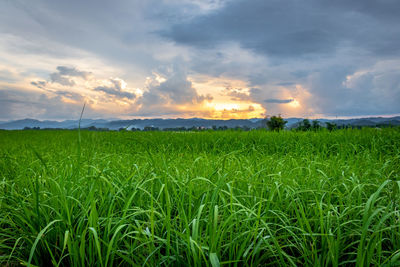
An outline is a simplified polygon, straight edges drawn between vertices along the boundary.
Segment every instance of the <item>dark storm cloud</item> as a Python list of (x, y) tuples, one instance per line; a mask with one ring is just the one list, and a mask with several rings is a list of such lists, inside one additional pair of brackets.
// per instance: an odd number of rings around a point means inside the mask
[(61, 96), (68, 99), (75, 101), (73, 102), (85, 103), (85, 97), (82, 95), (78, 93), (66, 91), (62, 91), (56, 90), (51, 92), (56, 95)]
[(333, 53), (338, 48), (344, 46), (356, 46), (378, 54), (398, 54), (400, 50), (400, 27), (393, 27), (393, 23), (399, 24), (400, 18), (400, 1), (393, 0), (381, 1), (364, 0), (350, 1), (328, 1), (312, 0), (304, 1), (290, 0), (286, 1), (276, 0), (265, 1), (261, 0), (247, 1), (242, 0), (231, 2), (224, 7), (210, 14), (203, 16), (199, 16), (187, 22), (174, 25), (159, 33), (163, 36), (171, 39), (178, 43), (201, 48), (212, 48), (229, 41), (239, 42), (243, 47), (265, 55), (280, 57), (298, 57), (307, 55)]
[[(186, 73), (182, 65), (180, 60), (173, 65), (172, 71), (167, 74), (166, 80), (159, 83), (150, 84), (147, 89), (138, 100), (137, 104), (142, 107), (132, 115), (141, 116), (151, 116), (151, 114), (158, 116), (164, 116), (169, 114), (175, 116), (182, 113), (177, 108), (178, 105), (185, 105), (190, 108), (205, 101), (210, 101), (214, 98), (209, 94), (205, 95), (198, 94), (197, 90), (193, 86), (191, 81), (189, 81)], [(185, 115), (189, 115), (190, 111)]]
[[(50, 74), (50, 78), (51, 82), (60, 84), (64, 86), (75, 86), (75, 81), (70, 77), (78, 77), (83, 79), (86, 80), (90, 77), (91, 73), (85, 71), (81, 71), (74, 67), (58, 66), (57, 67), (57, 72), (52, 73)], [(44, 85), (39, 85), (42, 86)]]
[[(78, 118), (82, 109), (82, 105), (83, 101), (79, 103), (67, 103), (62, 100), (62, 96), (58, 95), (50, 96), (39, 92), (29, 91), (14, 87), (7, 87), (0, 90), (0, 119), (10, 120), (10, 118), (15, 119), (31, 118), (50, 119), (74, 119)], [(85, 110), (85, 114), (89, 117), (99, 116), (91, 107), (89, 102)]]
[[(38, 0), (34, 1), (0, 1), (0, 90), (4, 90), (3, 85), (24, 84), (26, 90), (25, 101), (39, 101), (29, 91), (34, 85), (55, 100), (67, 98), (80, 102), (80, 95), (70, 95), (67, 91), (73, 86), (76, 92), (83, 81), (90, 80), (91, 88), (101, 93), (101, 98), (109, 104), (116, 99), (135, 100), (131, 110), (137, 109), (143, 114), (156, 116), (162, 113), (174, 116), (180, 112), (176, 107), (181, 105), (190, 106), (213, 98), (196, 90), (193, 84), (203, 84), (216, 78), (227, 84), (238, 80), (243, 90), (218, 91), (215, 87), (213, 94), (222, 94), (236, 101), (246, 101), (260, 104), (271, 114), (284, 113), (288, 106), (263, 101), (296, 99), (300, 106), (290, 110), (303, 114), (354, 115), (400, 113), (400, 69), (400, 0), (253, 0), (201, 1), (179, 0), (157, 1), (121, 0), (117, 1), (97, 0), (80, 1)], [(120, 77), (133, 88), (141, 88), (144, 92), (143, 96), (137, 96), (111, 81), (95, 83), (91, 73), (81, 70), (85, 68), (102, 69), (103, 77)], [(166, 81), (150, 84), (145, 83), (146, 79), (159, 70), (171, 66), (177, 57), (182, 57), (182, 65), (185, 71), (174, 71), (164, 76)], [(16, 102), (24, 100), (21, 92), (18, 98), (2, 98), (2, 109), (6, 100), (13, 104), (15, 112)], [(22, 112), (28, 104), (18, 106)], [(35, 109), (25, 109), (41, 111), (35, 103)], [(11, 89), (7, 94), (12, 95)]]
[[(11, 53), (17, 51), (23, 56), (28, 54), (41, 55), (57, 58), (80, 57), (82, 53), (87, 52), (99, 59), (105, 59), (112, 65), (124, 64), (125, 69), (131, 71), (130, 76), (140, 80), (145, 75), (150, 75), (152, 69), (158, 67), (159, 63), (155, 58), (163, 45), (159, 43), (159, 37), (151, 33), (159, 24), (164, 23), (160, 17), (154, 16), (154, 10), (162, 9), (163, 13), (168, 13), (164, 5), (155, 0), (142, 1), (136, 0), (120, 0), (116, 1), (94, 0), (81, 1), (77, 0), (64, 1), (60, 0), (39, 0), (34, 2), (30, 1), (0, 1), (0, 31), (2, 39), (6, 40), (7, 35), (19, 38), (18, 42), (12, 39)], [(71, 85), (69, 81), (62, 79), (61, 83)]]
[(124, 98), (133, 99), (135, 98), (135, 94), (128, 92), (123, 92), (115, 89), (115, 87), (99, 86), (93, 89), (96, 91), (100, 91), (112, 96), (116, 96), (118, 98)]
[(280, 82), (275, 85), (277, 85), (286, 87), (287, 86), (292, 86), (296, 84), (293, 82)]
[(164, 81), (158, 84), (150, 85), (147, 91), (143, 95), (141, 102), (146, 105), (156, 105), (166, 103), (179, 105), (192, 103), (193, 104), (200, 103), (206, 100), (212, 100), (212, 97), (209, 95), (204, 96), (198, 94), (196, 89), (193, 87), (192, 82), (188, 80), (186, 72), (185, 72), (182, 67), (179, 63), (174, 65), (172, 73), (170, 73), (168, 78)]
[[(249, 99), (260, 104), (271, 112), (282, 112), (281, 105), (269, 105), (290, 103), (289, 99), (281, 99), (280, 91), (285, 90), (294, 98), (310, 92), (310, 97), (303, 99), (302, 107), (307, 109), (301, 112), (310, 112), (334, 115), (388, 114), (400, 112), (399, 104), (400, 86), (395, 77), (400, 72), (393, 62), (387, 68), (383, 62), (389, 60), (400, 62), (400, 1), (391, 0), (379, 1), (366, 0), (346, 1), (319, 1), (315, 0), (301, 1), (292, 0), (284, 1), (273, 0), (269, 1), (250, 1), (238, 0), (227, 3), (224, 7), (206, 15), (198, 16), (183, 23), (173, 25), (160, 32), (161, 35), (175, 42), (204, 52), (197, 62), (205, 62), (204, 67), (196, 70), (217, 76), (232, 74), (248, 81), (248, 85), (263, 89), (251, 89), (249, 95), (234, 91), (229, 92), (233, 100)], [(228, 61), (222, 56), (214, 57), (214, 63), (205, 57), (211, 51), (221, 51), (222, 55), (232, 42), (237, 43), (245, 50), (266, 57), (265, 65), (253, 63), (253, 69), (236, 67), (241, 73), (231, 72), (230, 67), (236, 62), (231, 56), (232, 62)], [(365, 69), (372, 69), (368, 73), (354, 78), (353, 84), (345, 86), (347, 77)], [(297, 87), (305, 88), (306, 92), (299, 92)], [(237, 58), (242, 54), (238, 53)]]
[(112, 85), (110, 86), (99, 86), (93, 89), (95, 91), (99, 91), (111, 96), (119, 98), (135, 99), (136, 95), (133, 93), (125, 91), (122, 89), (122, 85), (120, 80), (111, 79), (110, 81)]
[(75, 84), (75, 82), (67, 77), (60, 75), (62, 74), (57, 73), (53, 73), (51, 74), (50, 75), (50, 79), (52, 83), (57, 83), (64, 86), (74, 86)]
[(60, 75), (74, 77), (80, 77), (86, 80), (88, 79), (91, 74), (90, 72), (82, 71), (81, 71), (74, 67), (58, 66), (57, 65), (57, 70)]
[(263, 101), (266, 103), (281, 104), (286, 104), (294, 101), (294, 99), (267, 99)]
[(42, 89), (46, 86), (47, 82), (45, 81), (33, 81), (32, 80), (31, 85), (33, 85), (38, 88)]
[(376, 66), (367, 71), (362, 72), (349, 77), (348, 74), (354, 72), (336, 66), (311, 75), (307, 85), (313, 97), (306, 102), (308, 106), (315, 107), (317, 112), (323, 113), (329, 115), (341, 115), (358, 114), (365, 115), (394, 114), (400, 112), (399, 104), (400, 102), (400, 68), (396, 67), (390, 67), (390, 64), (398, 64), (398, 61), (394, 62), (385, 62), (390, 71), (382, 70), (380, 66)]
[(231, 100), (240, 101), (250, 101), (251, 99), (251, 98), (248, 93), (244, 93), (238, 90), (234, 90), (227, 92), (227, 95), (231, 97)]

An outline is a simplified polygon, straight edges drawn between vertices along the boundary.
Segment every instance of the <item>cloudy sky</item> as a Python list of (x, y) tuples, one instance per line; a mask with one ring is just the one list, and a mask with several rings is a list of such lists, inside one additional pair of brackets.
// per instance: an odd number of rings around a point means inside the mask
[(115, 0), (0, 0), (0, 120), (29, 118), (62, 120), (78, 118), (82, 107), (86, 103), (85, 117), (96, 118), (188, 118), (192, 117), (213, 118), (251, 118), (279, 114), (285, 117), (332, 117), (400, 114), (400, 0), (204, 0)]

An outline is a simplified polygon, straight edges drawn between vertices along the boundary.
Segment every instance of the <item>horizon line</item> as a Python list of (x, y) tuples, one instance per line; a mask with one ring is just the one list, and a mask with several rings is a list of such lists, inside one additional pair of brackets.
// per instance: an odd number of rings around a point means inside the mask
[[(262, 120), (272, 116), (263, 117), (243, 118), (244, 119), (238, 118), (208, 118), (194, 117), (186, 118), (178, 117), (172, 118), (154, 117), (150, 117), (118, 118), (82, 118), (82, 120), (103, 120), (108, 121), (129, 120), (152, 120), (156, 119), (165, 120), (175, 120), (179, 119), (188, 120), (194, 119), (209, 120), (221, 120), (225, 121), (234, 120), (251, 120), (258, 119)], [(331, 120), (347, 120), (352, 119), (385, 118), (389, 118), (400, 117), (400, 112), (395, 114), (368, 115), (360, 115), (338, 116), (310, 116), (290, 117), (286, 117), (282, 116), (282, 118), (287, 119), (299, 119), (320, 120), (324, 120), (322, 119)], [(55, 121), (60, 122), (72, 120), (70, 121), (78, 121), (80, 118), (72, 119), (68, 118), (64, 119), (50, 119), (32, 118), (26, 117), (26, 118), (2, 120), (0, 122), (4, 123), (16, 121), (27, 120), (36, 120), (41, 122), (48, 121)], [(273, 116), (277, 115), (272, 115)]]

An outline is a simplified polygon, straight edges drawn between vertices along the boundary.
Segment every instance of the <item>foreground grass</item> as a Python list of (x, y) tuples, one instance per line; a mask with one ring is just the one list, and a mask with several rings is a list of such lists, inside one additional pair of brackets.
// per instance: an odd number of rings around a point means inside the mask
[(228, 265), (237, 266), (249, 265), (318, 266), (357, 265), (395, 266), (400, 264), (400, 129), (365, 129), (330, 132), (229, 132), (168, 133), (162, 132), (81, 132), (81, 142), (76, 131), (0, 131), (0, 265), (121, 266), (133, 265), (208, 266)]

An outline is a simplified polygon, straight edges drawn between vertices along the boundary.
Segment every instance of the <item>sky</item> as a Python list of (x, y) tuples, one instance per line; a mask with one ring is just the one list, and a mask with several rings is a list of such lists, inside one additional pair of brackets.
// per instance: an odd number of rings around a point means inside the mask
[(78, 119), (85, 102), (85, 118), (193, 118), (222, 119), (257, 118), (279, 114), (285, 117), (342, 117), (396, 115), (400, 114), (400, 0), (192, 0), (84, 0), (0, 0), (0, 121), (28, 118), (55, 120)]

